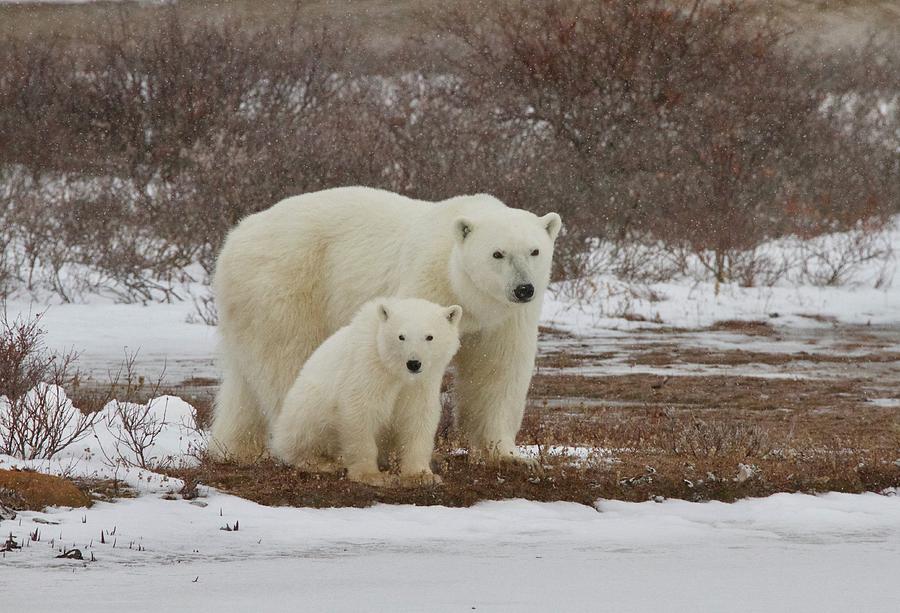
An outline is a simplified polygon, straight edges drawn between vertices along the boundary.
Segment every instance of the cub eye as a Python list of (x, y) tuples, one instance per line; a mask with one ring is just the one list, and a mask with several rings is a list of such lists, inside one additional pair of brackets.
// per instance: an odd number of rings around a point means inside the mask
[(540, 252), (539, 253), (539, 249), (535, 249), (531, 252), (531, 256), (538, 256)]
[(495, 251), (493, 254), (493, 258), (496, 259), (502, 259), (504, 256), (502, 252), (500, 251)]
[(401, 341), (405, 341), (405, 336), (401, 334), (400, 336), (399, 334), (399, 340)]
[(427, 335), (425, 340), (427, 341), (431, 341), (433, 340), (433, 336), (431, 335)]

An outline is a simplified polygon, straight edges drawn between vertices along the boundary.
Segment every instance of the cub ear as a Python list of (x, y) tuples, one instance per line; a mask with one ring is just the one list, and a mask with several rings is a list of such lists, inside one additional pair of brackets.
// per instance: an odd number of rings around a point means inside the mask
[(387, 307), (384, 303), (379, 303), (377, 309), (380, 317), (382, 321), (387, 321), (389, 318), (389, 311)]
[(472, 222), (468, 218), (460, 217), (455, 222), (455, 228), (457, 239), (461, 242), (471, 233), (473, 226)]
[(445, 314), (447, 321), (454, 325), (458, 325), (461, 318), (463, 312), (462, 308), (458, 305), (452, 305), (446, 309)]
[(540, 217), (539, 220), (550, 236), (551, 240), (555, 241), (561, 228), (562, 224), (560, 216), (557, 213), (553, 212)]

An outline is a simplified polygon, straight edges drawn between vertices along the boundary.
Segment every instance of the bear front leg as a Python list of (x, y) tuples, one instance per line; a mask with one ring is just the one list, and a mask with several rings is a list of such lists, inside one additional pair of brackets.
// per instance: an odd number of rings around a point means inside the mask
[(513, 461), (536, 465), (533, 459), (522, 456), (516, 446), (516, 436), (520, 428), (533, 369), (537, 346), (537, 324), (539, 309), (518, 314), (496, 329), (483, 331), (464, 337), (457, 359), (457, 375), (455, 386), (457, 397), (456, 423), (469, 447), (469, 458), (473, 461), (485, 460), (490, 462)]
[(441, 379), (434, 383), (424, 388), (417, 388), (401, 395), (398, 399), (393, 421), (396, 445), (400, 460), (400, 485), (407, 487), (414, 487), (424, 485), (437, 485), (442, 483), (442, 478), (431, 471), (431, 461), (434, 448), (434, 441), (441, 415), (440, 394)]
[[(347, 468), (347, 479), (377, 487), (394, 485), (396, 480), (389, 474), (380, 472), (378, 466), (377, 423), (373, 418), (371, 407), (366, 407), (364, 402), (354, 402), (349, 406), (345, 405), (340, 408), (340, 418), (339, 435), (342, 461)], [(375, 401), (371, 398), (368, 405)]]

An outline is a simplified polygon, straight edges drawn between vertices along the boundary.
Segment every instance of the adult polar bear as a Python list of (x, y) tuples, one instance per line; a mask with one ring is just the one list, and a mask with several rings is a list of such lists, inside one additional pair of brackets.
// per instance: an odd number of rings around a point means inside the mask
[(245, 218), (229, 235), (218, 258), (213, 285), (217, 303), (224, 379), (215, 403), (210, 450), (216, 455), (247, 463), (266, 453), (267, 431), (304, 362), (321, 343), (350, 320), (363, 303), (380, 296), (415, 297), (441, 304), (459, 304), (463, 308), (461, 348), (456, 358), (457, 423), (469, 446), (470, 458), (522, 460), (515, 446), (533, 370), (542, 297), (549, 280), (554, 243), (562, 224), (557, 213), (540, 216), (507, 206), (489, 195), (462, 196), (435, 203), (414, 200), (394, 193), (363, 187), (345, 187), (310, 193), (284, 200), (269, 209)]

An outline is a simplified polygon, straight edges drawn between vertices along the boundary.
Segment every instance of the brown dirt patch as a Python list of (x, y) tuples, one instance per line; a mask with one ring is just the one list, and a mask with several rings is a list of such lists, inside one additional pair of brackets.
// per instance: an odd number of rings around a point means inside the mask
[(666, 366), (681, 363), (734, 366), (751, 364), (782, 365), (798, 362), (843, 364), (878, 363), (890, 363), (900, 361), (900, 353), (890, 352), (855, 355), (802, 352), (784, 353), (773, 353), (737, 350), (712, 350), (696, 348), (672, 347), (665, 347), (651, 350), (633, 357), (628, 362), (641, 365)]
[(6, 470), (0, 469), (0, 503), (15, 509), (41, 510), (49, 506), (84, 507), (91, 505), (91, 499), (72, 482), (62, 478), (30, 471)]
[(610, 352), (588, 353), (577, 352), (565, 350), (550, 352), (537, 358), (536, 362), (537, 368), (556, 368), (561, 369), (578, 367), (583, 365), (611, 359), (617, 357), (616, 353)]
[[(730, 501), (749, 496), (763, 496), (778, 492), (873, 491), (900, 486), (900, 467), (876, 455), (855, 452), (836, 456), (826, 453), (807, 453), (793, 456), (747, 457), (730, 449), (722, 454), (696, 455), (658, 450), (638, 453), (617, 453), (614, 461), (575, 466), (569, 458), (545, 456), (542, 474), (536, 474), (519, 465), (490, 466), (468, 464), (465, 457), (455, 456), (443, 461), (438, 469), (444, 480), (443, 485), (417, 488), (375, 488), (351, 482), (339, 476), (307, 473), (272, 462), (264, 462), (244, 467), (231, 464), (207, 463), (196, 469), (173, 471), (173, 476), (191, 479), (266, 505), (316, 507), (363, 507), (378, 503), (453, 506), (469, 506), (483, 500), (519, 498), (538, 501), (570, 501), (590, 505), (599, 498), (638, 501), (650, 500), (656, 497)], [(744, 481), (738, 477), (741, 463), (752, 466), (753, 475)]]
[(725, 331), (757, 336), (773, 336), (776, 332), (774, 327), (769, 322), (763, 321), (722, 320), (713, 324), (709, 329), (713, 331)]

